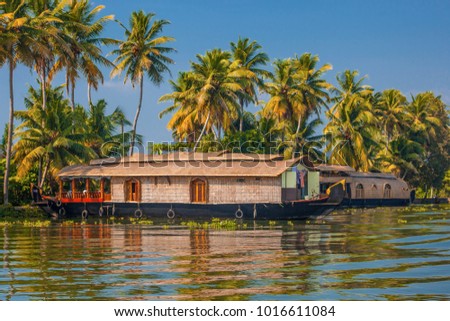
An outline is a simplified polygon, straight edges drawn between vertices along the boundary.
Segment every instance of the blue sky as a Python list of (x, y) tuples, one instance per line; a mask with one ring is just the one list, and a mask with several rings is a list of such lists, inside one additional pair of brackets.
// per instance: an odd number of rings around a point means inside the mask
[[(333, 70), (328, 73), (327, 80), (335, 84), (336, 75), (347, 69), (358, 70), (361, 75), (367, 75), (366, 84), (373, 86), (378, 91), (390, 88), (397, 88), (407, 95), (430, 90), (443, 97), (444, 102), (450, 105), (450, 1), (387, 0), (367, 1), (319, 1), (288, 0), (270, 1), (229, 0), (217, 1), (195, 0), (149, 0), (143, 1), (97, 0), (92, 3), (106, 5), (101, 14), (113, 14), (126, 25), (132, 11), (139, 10), (156, 13), (158, 19), (171, 20), (164, 33), (177, 39), (172, 45), (178, 51), (171, 56), (177, 64), (171, 66), (172, 76), (176, 77), (179, 71), (188, 70), (190, 61), (195, 60), (195, 55), (214, 48), (228, 49), (230, 41), (237, 41), (239, 36), (258, 41), (271, 59), (292, 57), (307, 52), (319, 55), (321, 62), (333, 64)], [(159, 119), (158, 114), (167, 104), (157, 103), (160, 96), (171, 91), (168, 82), (170, 75), (166, 75), (164, 83), (157, 88), (149, 81), (145, 81), (143, 110), (138, 124), (138, 132), (142, 133), (146, 141), (171, 141), (171, 133), (165, 128), (169, 117)], [(109, 79), (109, 70), (105, 70), (106, 82), (99, 90), (93, 94), (94, 101), (101, 98), (106, 99), (110, 110), (120, 105), (125, 111), (129, 119), (133, 120), (138, 100), (138, 90), (123, 84), (123, 78)], [(23, 100), (28, 84), (35, 84), (36, 74), (24, 68), (17, 68), (15, 81), (16, 109), (23, 109)], [(1, 68), (0, 76), (0, 127), (6, 123), (9, 100), (7, 68)], [(86, 84), (81, 80), (77, 83), (76, 102), (86, 105)], [(117, 24), (109, 23), (105, 36), (123, 39), (123, 31)], [(65, 80), (58, 76), (53, 85), (59, 85)]]

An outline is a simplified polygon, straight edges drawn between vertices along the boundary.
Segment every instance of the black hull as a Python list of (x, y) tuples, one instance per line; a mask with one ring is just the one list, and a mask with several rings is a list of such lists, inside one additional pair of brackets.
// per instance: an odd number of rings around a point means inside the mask
[(238, 218), (246, 219), (285, 220), (298, 220), (312, 218), (328, 214), (337, 207), (340, 203), (327, 203), (326, 200), (311, 200), (313, 201), (291, 202), (276, 204), (204, 204), (146, 203), (68, 203), (57, 206), (56, 202), (51, 201), (37, 205), (51, 215), (57, 215), (61, 218), (76, 218), (117, 216), (122, 217), (159, 218), (227, 218), (231, 219)]
[(410, 200), (408, 199), (354, 199), (344, 198), (343, 202), (341, 203), (341, 207), (387, 207), (406, 206), (410, 205)]

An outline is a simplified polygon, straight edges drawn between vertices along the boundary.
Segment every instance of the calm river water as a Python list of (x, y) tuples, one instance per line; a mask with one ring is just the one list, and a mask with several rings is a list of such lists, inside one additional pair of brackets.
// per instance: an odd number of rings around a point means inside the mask
[(406, 208), (384, 208), (335, 211), (323, 220), (296, 222), (245, 222), (236, 229), (193, 229), (176, 222), (160, 221), (150, 225), (125, 224), (117, 221), (56, 221), (45, 227), (30, 227), (26, 224), (0, 224), (0, 300), (450, 300), (450, 206), (414, 206)]

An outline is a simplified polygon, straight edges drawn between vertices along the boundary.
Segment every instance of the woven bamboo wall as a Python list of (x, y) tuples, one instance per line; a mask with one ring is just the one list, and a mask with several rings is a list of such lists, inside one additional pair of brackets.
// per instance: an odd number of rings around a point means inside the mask
[[(208, 203), (216, 204), (225, 203), (277, 203), (281, 202), (281, 177), (265, 177), (257, 178), (253, 177), (239, 178), (213, 177), (207, 179), (207, 197)], [(188, 203), (191, 201), (190, 190), (191, 177), (139, 177), (141, 184), (141, 202), (166, 203)], [(125, 202), (125, 193), (124, 184), (127, 178), (117, 177), (111, 178), (112, 202)]]

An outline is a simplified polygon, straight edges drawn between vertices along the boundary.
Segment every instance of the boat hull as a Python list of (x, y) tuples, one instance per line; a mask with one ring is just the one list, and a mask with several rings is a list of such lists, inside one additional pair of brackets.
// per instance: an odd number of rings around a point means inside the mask
[(84, 218), (91, 217), (99, 217), (118, 216), (122, 217), (157, 218), (224, 218), (286, 220), (296, 220), (314, 218), (322, 215), (326, 215), (337, 207), (340, 203), (329, 203), (326, 198), (317, 200), (290, 202), (286, 202), (278, 204), (269, 203), (249, 204), (200, 204), (192, 203), (188, 204), (182, 203), (120, 203), (116, 202), (92, 203), (67, 203), (59, 204), (52, 200), (38, 205), (49, 214), (60, 217), (73, 218), (80, 217)]
[(363, 199), (356, 199), (344, 198), (344, 199), (341, 204), (341, 207), (389, 207), (402, 206), (406, 206), (410, 205), (410, 199), (380, 199), (376, 198), (370, 199), (371, 198)]

